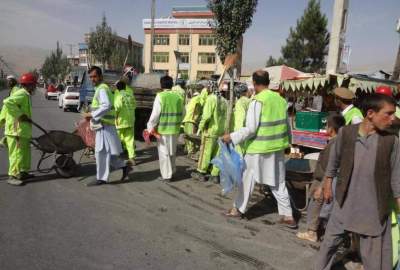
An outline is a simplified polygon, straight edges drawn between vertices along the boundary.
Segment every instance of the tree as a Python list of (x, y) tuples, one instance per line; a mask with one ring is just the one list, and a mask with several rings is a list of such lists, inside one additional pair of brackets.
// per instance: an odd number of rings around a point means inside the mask
[(103, 15), (101, 23), (97, 25), (95, 31), (90, 32), (89, 43), (89, 50), (92, 55), (101, 62), (103, 69), (105, 69), (106, 65), (110, 60), (112, 53), (116, 43), (114, 39), (114, 35), (111, 27), (107, 23), (105, 15)]
[(280, 57), (277, 59), (273, 58), (275, 57), (270, 56), (267, 61), (266, 63), (266, 67), (274, 66), (283, 65), (284, 63), (284, 61), (282, 57)]
[(237, 52), (238, 47), (243, 35), (252, 22), (252, 18), (257, 6), (257, 0), (208, 0), (208, 6), (213, 13), (214, 13), (215, 25), (213, 25), (214, 31), (216, 38), (216, 50), (222, 62), (224, 62), (226, 56)]
[(66, 56), (64, 55), (62, 50), (59, 45), (59, 43), (57, 40), (57, 46), (55, 51), (52, 51), (50, 55), (46, 57), (41, 69), (41, 72), (45, 80), (58, 81), (62, 81), (68, 73), (70, 70), (70, 65)]
[(326, 65), (325, 61), (325, 57), (328, 53), (329, 35), (327, 28), (327, 17), (321, 13), (320, 4), (320, 0), (309, 0), (308, 5), (304, 12), (303, 16), (298, 20), (295, 29), (291, 28), (288, 38), (286, 40), (286, 45), (281, 48), (282, 57), (285, 64), (291, 67), (307, 72), (315, 72), (320, 73), (324, 71)]

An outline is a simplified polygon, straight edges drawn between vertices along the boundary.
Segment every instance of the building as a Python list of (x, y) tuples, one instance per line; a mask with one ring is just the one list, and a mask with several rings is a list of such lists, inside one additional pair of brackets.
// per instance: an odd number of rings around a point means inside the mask
[[(111, 63), (108, 63), (106, 67), (108, 69), (122, 69), (113, 62), (123, 63), (126, 57), (128, 51), (129, 45), (129, 39), (118, 36), (113, 36), (116, 42), (115, 51), (114, 55), (111, 58)], [(83, 66), (87, 67), (89, 65), (96, 65), (101, 66), (102, 64), (90, 53), (88, 44), (90, 35), (89, 33), (86, 33), (84, 37), (84, 42), (78, 44), (79, 56), (79, 66)], [(127, 64), (131, 65), (139, 71), (143, 71), (143, 44), (132, 40), (132, 53), (128, 55)]]
[[(221, 74), (223, 71), (223, 66), (219, 58), (216, 53), (216, 40), (212, 30), (213, 18), (213, 13), (206, 7), (201, 7), (194, 6), (190, 7), (173, 7), (171, 17), (167, 18), (159, 18), (154, 20), (153, 57), (153, 71), (167, 73), (174, 78), (190, 79), (191, 81), (205, 77), (208, 78), (214, 74)], [(151, 19), (143, 19), (143, 25), (145, 36), (144, 60), (145, 72), (150, 72), (151, 42)]]
[(67, 59), (69, 63), (72, 67), (75, 66), (79, 66), (79, 59), (80, 61), (79, 55), (73, 56), (75, 55), (67, 55)]

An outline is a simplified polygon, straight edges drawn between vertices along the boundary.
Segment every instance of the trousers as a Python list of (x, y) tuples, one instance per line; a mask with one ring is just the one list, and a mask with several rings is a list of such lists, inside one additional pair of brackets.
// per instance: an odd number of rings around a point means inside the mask
[(31, 156), (30, 139), (26, 138), (10, 136), (6, 137), (8, 149), (9, 165), (8, 176), (16, 176), (22, 172), (27, 172), (30, 170), (31, 162)]
[(104, 147), (100, 152), (95, 152), (96, 162), (96, 168), (97, 180), (108, 181), (110, 172), (110, 167), (112, 167), (115, 169), (121, 168), (125, 166), (125, 165), (124, 161), (117, 156), (115, 155), (111, 155), (111, 153), (106, 151)]
[(134, 131), (134, 127), (129, 127), (127, 128), (117, 129), (117, 132), (121, 142), (123, 148), (127, 150), (129, 159), (133, 159), (136, 157), (135, 150), (135, 144)]
[(198, 164), (197, 171), (201, 173), (206, 174), (209, 172), (211, 166), (211, 176), (218, 176), (219, 174), (219, 169), (215, 166), (214, 166), (210, 163), (213, 158), (219, 153), (218, 138), (219, 137), (217, 137), (202, 135), (202, 139), (201, 142), (199, 159)]

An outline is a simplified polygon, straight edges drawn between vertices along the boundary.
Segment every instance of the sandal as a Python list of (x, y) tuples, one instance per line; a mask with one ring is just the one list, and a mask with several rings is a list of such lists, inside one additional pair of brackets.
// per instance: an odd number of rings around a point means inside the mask
[(306, 240), (312, 242), (317, 242), (318, 240), (317, 233), (313, 231), (307, 231), (305, 232), (299, 232), (295, 235), (299, 238), (303, 240)]
[(228, 212), (226, 212), (222, 214), (226, 217), (233, 218), (242, 218), (243, 214), (237, 209), (235, 208), (230, 209)]

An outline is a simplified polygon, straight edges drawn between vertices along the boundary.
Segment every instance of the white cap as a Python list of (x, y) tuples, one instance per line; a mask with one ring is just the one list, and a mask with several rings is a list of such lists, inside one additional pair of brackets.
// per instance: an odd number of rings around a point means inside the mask
[(5, 78), (8, 80), (13, 80), (11, 79), (16, 80), (17, 80), (15, 76), (13, 75), (9, 75)]
[(269, 85), (269, 89), (274, 90), (279, 90), (280, 85), (279, 82), (275, 81), (270, 81)]

